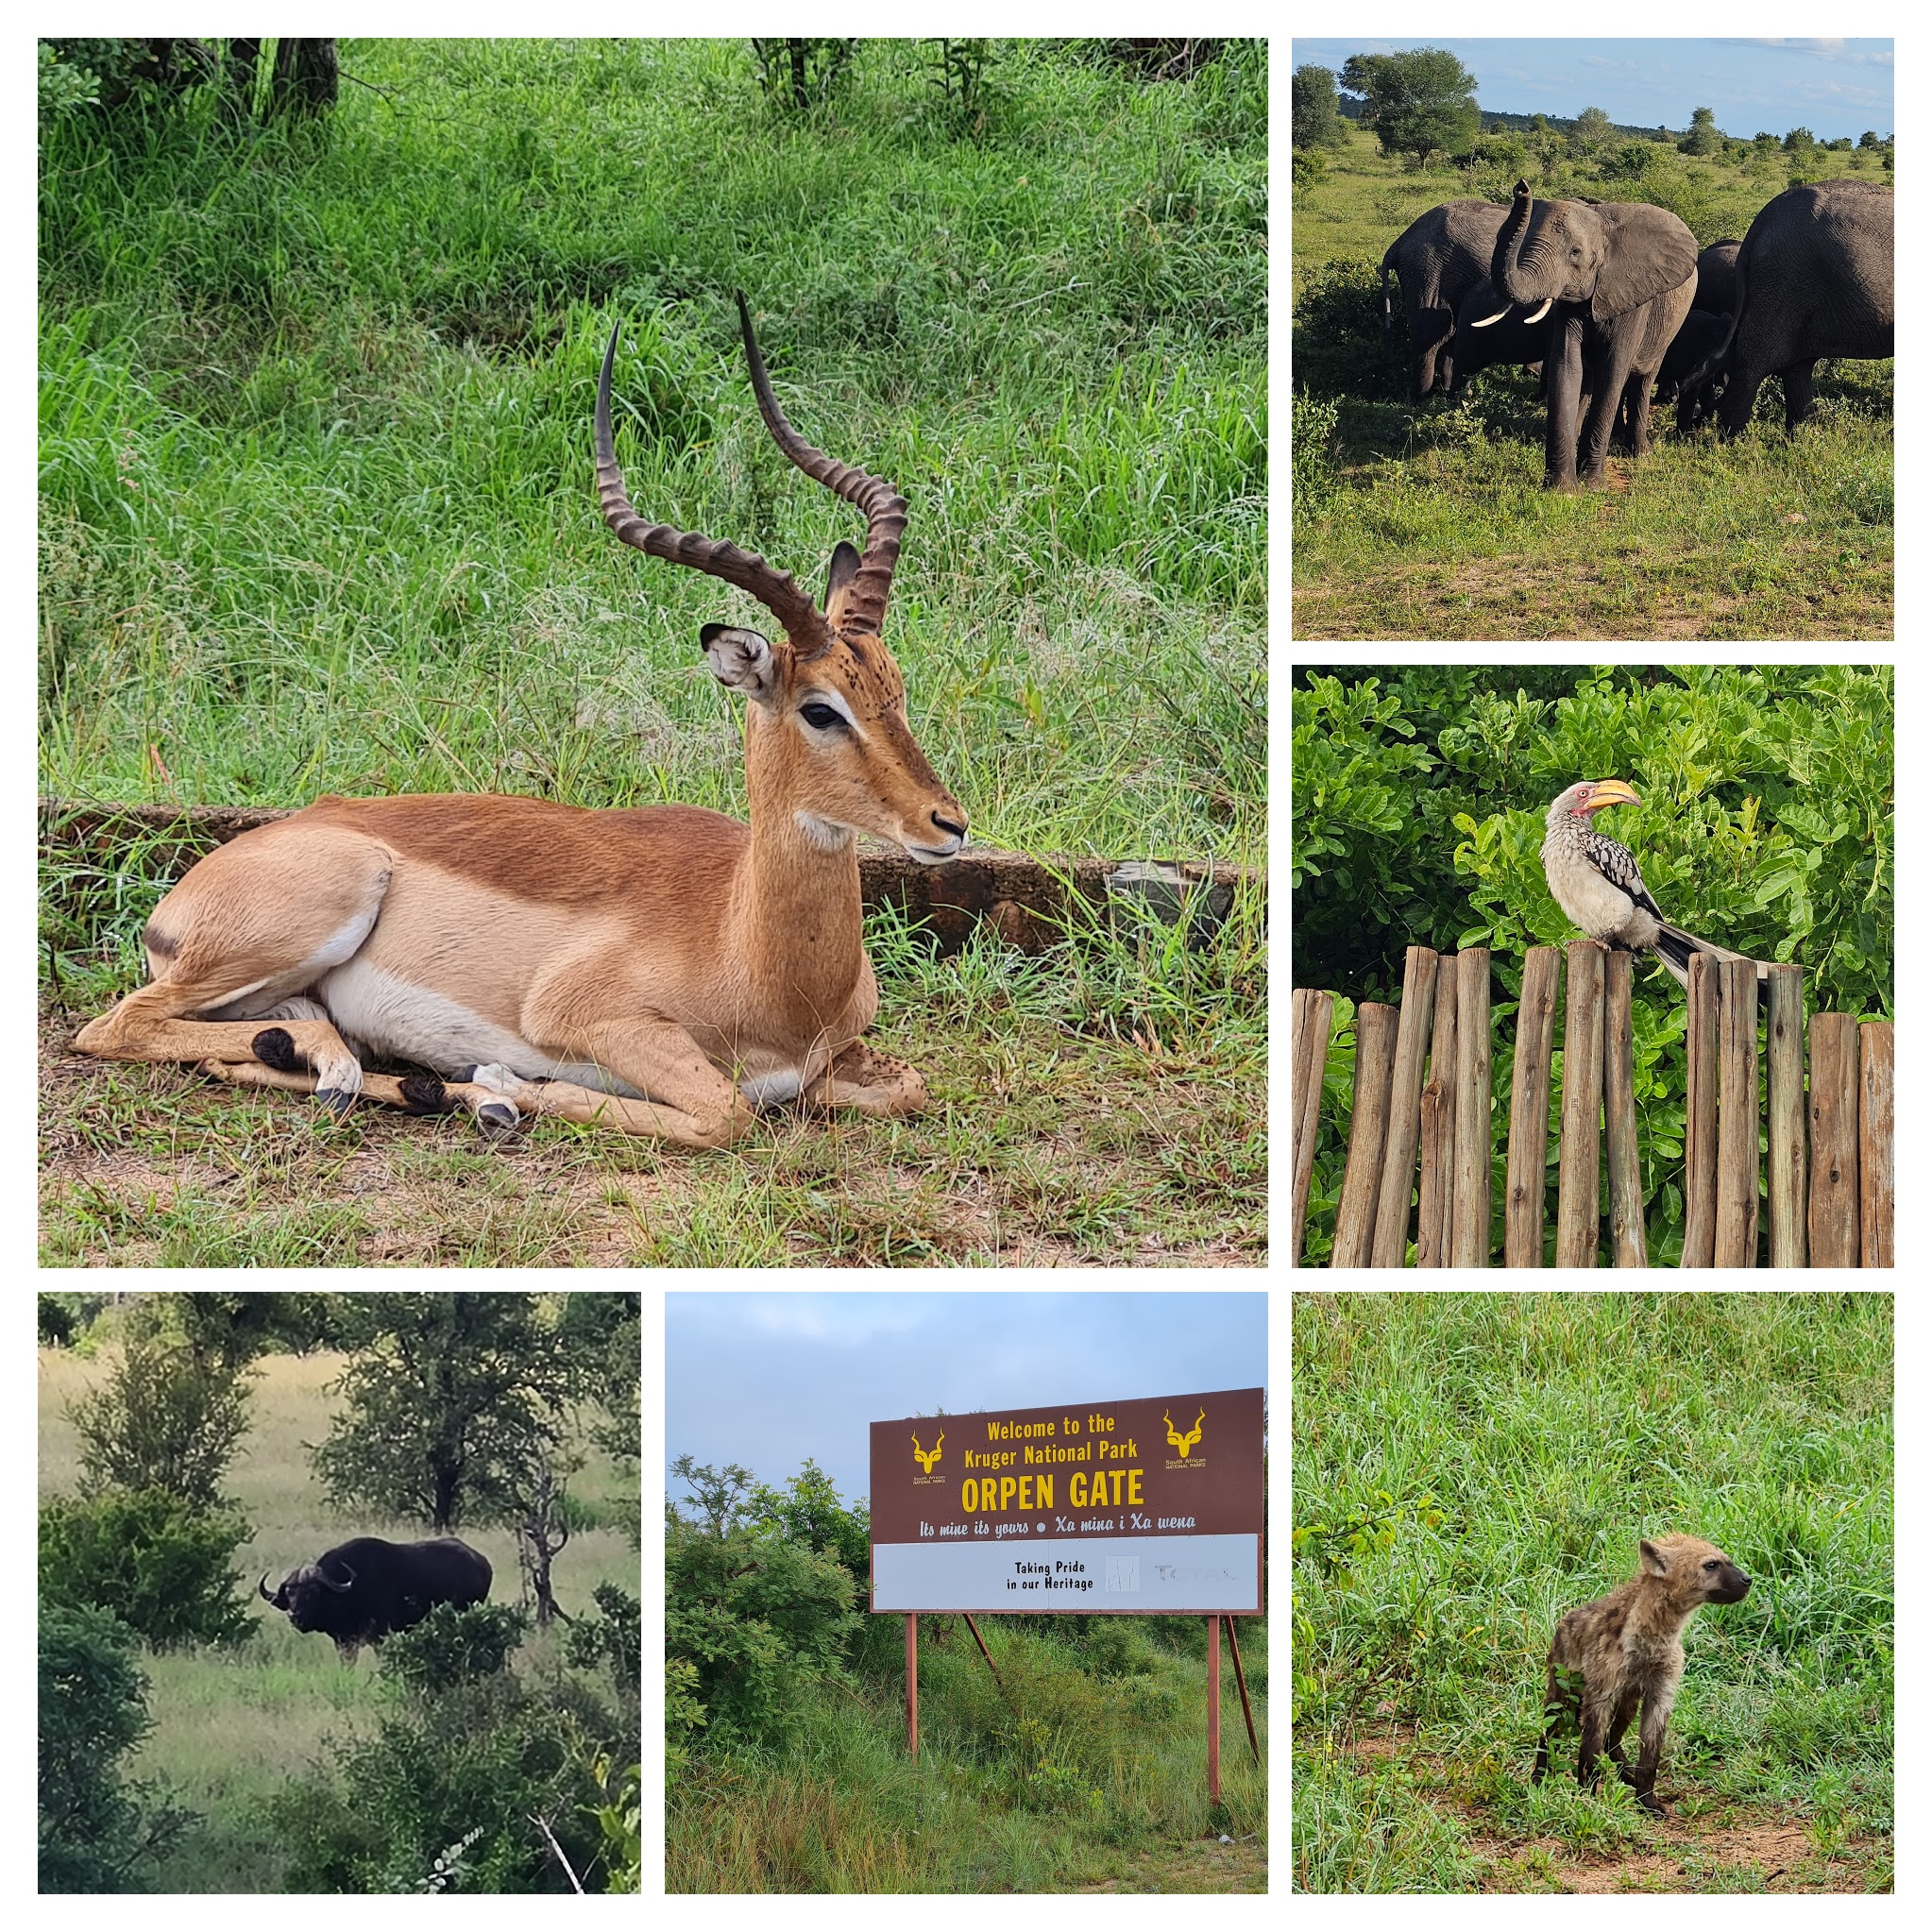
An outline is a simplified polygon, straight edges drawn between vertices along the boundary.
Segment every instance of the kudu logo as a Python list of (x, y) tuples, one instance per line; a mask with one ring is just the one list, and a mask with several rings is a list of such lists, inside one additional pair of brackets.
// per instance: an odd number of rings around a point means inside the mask
[(924, 1478), (913, 1479), (916, 1483), (928, 1480), (938, 1480), (932, 1478), (933, 1467), (941, 1457), (944, 1436), (943, 1430), (930, 1451), (921, 1449), (916, 1435), (910, 1437), (913, 1447), (914, 1457), (924, 1472)]
[(1167, 1459), (1168, 1468), (1205, 1466), (1205, 1457), (1194, 1457), (1191, 1452), (1203, 1436), (1205, 1411), (1203, 1407), (1198, 1413), (1193, 1426), (1184, 1433), (1176, 1428), (1170, 1415), (1163, 1411), (1163, 1419), (1167, 1424), (1167, 1440), (1178, 1452), (1178, 1458)]

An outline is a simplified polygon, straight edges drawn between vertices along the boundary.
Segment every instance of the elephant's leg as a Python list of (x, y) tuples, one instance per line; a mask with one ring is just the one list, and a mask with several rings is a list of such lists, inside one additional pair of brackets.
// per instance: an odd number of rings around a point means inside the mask
[(1631, 455), (1641, 458), (1650, 449), (1650, 420), (1652, 404), (1651, 374), (1638, 373), (1631, 376), (1625, 385), (1624, 399), (1628, 414), (1628, 442)]
[(1740, 338), (1734, 351), (1718, 414), (1722, 437), (1727, 441), (1742, 432), (1749, 425), (1767, 367)]
[(1629, 373), (1627, 364), (1612, 356), (1591, 373), (1592, 402), (1584, 423), (1576, 480), (1585, 485), (1599, 484), (1603, 481), (1609, 442)]
[(1788, 364), (1780, 373), (1785, 392), (1788, 434), (1811, 416), (1814, 405), (1813, 387), (1817, 361), (1813, 358)]
[(1580, 316), (1567, 318), (1552, 331), (1550, 354), (1546, 357), (1545, 381), (1548, 401), (1545, 488), (1574, 489), (1578, 478), (1576, 443), (1579, 402), (1584, 378), (1583, 320)]

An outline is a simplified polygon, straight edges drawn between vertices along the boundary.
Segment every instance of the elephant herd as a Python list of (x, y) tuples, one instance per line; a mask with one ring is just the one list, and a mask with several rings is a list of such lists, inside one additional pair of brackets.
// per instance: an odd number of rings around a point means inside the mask
[(1390, 247), (1382, 261), (1385, 343), (1394, 329), (1389, 276), (1400, 285), (1417, 401), (1441, 383), (1454, 397), (1478, 370), (1500, 363), (1527, 364), (1540, 375), (1547, 412), (1546, 487), (1602, 483), (1612, 433), (1635, 456), (1648, 449), (1652, 395), (1677, 402), (1679, 430), (1687, 432), (1715, 411), (1722, 436), (1735, 436), (1748, 423), (1763, 379), (1775, 372), (1784, 381), (1788, 432), (1810, 415), (1815, 364), (1822, 357), (1884, 358), (1893, 354), (1892, 193), (1866, 182), (1839, 179), (1786, 190), (1758, 212), (1742, 241), (1720, 241), (1700, 252), (1689, 229), (1673, 212), (1652, 204), (1535, 199), (1519, 180), (1508, 208), (1471, 198), (1444, 203), (1418, 217)]

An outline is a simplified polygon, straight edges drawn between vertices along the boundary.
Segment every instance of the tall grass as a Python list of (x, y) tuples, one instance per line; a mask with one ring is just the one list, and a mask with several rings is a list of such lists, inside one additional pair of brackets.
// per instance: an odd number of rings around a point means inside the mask
[(828, 1683), (814, 1692), (788, 1750), (694, 1764), (671, 1792), (666, 1816), (668, 1891), (800, 1891), (1265, 1890), (1267, 1669), (1265, 1623), (1246, 1618), (1243, 1653), (1263, 1755), (1260, 1770), (1251, 1759), (1231, 1668), (1223, 1667), (1222, 1812), (1212, 1819), (1206, 1792), (1205, 1644), (1196, 1636), (1190, 1651), (1132, 1629), (1107, 1633), (1093, 1654), (1076, 1639), (980, 1619), (1005, 1686), (997, 1686), (959, 1619), (921, 1618), (919, 1760), (907, 1753), (897, 1618), (880, 1618), (867, 1638), (872, 1663), (852, 1685)]

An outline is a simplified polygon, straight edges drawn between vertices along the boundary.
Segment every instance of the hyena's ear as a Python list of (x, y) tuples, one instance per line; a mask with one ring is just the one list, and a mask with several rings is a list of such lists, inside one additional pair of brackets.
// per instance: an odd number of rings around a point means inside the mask
[(1663, 1576), (1669, 1574), (1669, 1565), (1664, 1555), (1652, 1542), (1643, 1538), (1640, 1542), (1640, 1554), (1643, 1570), (1652, 1575)]

